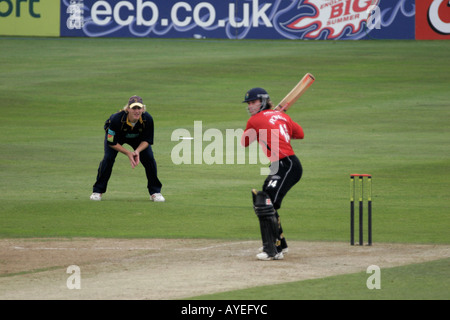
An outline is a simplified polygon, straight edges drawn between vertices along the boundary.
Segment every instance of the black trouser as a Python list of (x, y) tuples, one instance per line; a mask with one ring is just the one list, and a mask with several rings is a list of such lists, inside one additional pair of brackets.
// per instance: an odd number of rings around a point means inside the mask
[[(263, 191), (267, 193), (272, 201), (273, 205), (276, 210), (281, 207), (281, 203), (283, 199), (287, 193), (301, 178), (303, 170), (299, 159), (294, 155), (283, 158), (283, 159), (273, 163), (270, 165), (271, 171), (264, 182), (263, 187)], [(277, 172), (272, 172), (276, 170), (278, 168)]]
[(281, 242), (280, 249), (287, 248), (287, 244), (283, 234), (280, 218), (277, 210), (281, 207), (282, 200), (290, 189), (301, 179), (303, 170), (299, 159), (295, 155), (284, 158), (274, 163), (272, 163), (270, 167), (271, 171), (267, 177), (263, 185), (263, 191), (267, 193), (271, 200), (276, 211), (276, 215), (278, 222), (278, 226), (279, 230), (278, 235)]
[[(104, 146), (104, 157), (99, 166), (96, 181), (93, 187), (93, 192), (102, 193), (106, 192), (108, 182), (110, 178), (115, 160), (118, 152), (109, 146), (105, 137)], [(150, 144), (148, 147), (140, 152), (140, 161), (145, 169), (148, 182), (147, 187), (150, 195), (156, 193), (160, 193), (162, 185), (157, 176), (157, 167)], [(135, 150), (139, 145), (141, 141), (136, 141), (130, 140), (126, 142)]]

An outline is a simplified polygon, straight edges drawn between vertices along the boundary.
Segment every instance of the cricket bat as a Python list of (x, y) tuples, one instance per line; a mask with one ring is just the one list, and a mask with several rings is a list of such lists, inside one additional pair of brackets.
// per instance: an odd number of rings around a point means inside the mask
[(315, 80), (315, 78), (311, 73), (307, 73), (293, 89), (288, 93), (274, 109), (274, 110), (281, 111), (287, 111), (300, 97), (312, 84)]

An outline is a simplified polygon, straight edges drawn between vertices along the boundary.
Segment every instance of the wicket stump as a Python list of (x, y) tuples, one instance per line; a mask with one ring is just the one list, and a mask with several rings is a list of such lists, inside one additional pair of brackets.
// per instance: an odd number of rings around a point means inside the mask
[[(367, 177), (368, 190), (367, 195), (368, 217), (368, 246), (372, 245), (372, 176), (369, 174), (350, 174), (350, 244), (354, 245), (355, 230), (354, 226), (355, 222), (355, 212), (354, 208), (355, 198), (356, 189), (358, 189), (359, 193), (359, 245), (363, 245), (363, 206), (364, 194), (363, 189), (364, 181), (364, 177)], [(355, 177), (359, 178), (359, 186), (360, 187), (356, 188), (356, 183)]]

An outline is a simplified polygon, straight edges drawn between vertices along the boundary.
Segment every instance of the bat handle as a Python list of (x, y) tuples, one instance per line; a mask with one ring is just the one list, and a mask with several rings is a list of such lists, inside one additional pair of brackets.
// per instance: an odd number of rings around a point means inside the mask
[(285, 108), (288, 106), (286, 104), (284, 107), (280, 108), (279, 107), (278, 105), (276, 109), (276, 110), (282, 112), (286, 112)]
[(280, 106), (282, 105), (278, 104), (273, 110), (275, 111), (286, 112), (285, 109), (288, 105), (288, 104), (283, 107)]

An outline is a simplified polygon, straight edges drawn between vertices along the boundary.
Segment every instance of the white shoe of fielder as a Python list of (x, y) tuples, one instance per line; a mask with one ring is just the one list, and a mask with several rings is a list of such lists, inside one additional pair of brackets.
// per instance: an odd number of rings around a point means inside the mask
[(95, 192), (91, 194), (90, 199), (90, 200), (97, 201), (101, 201), (102, 197), (102, 193), (97, 193)]
[(165, 198), (163, 197), (161, 193), (155, 193), (151, 195), (150, 200), (156, 202), (165, 202)]
[(284, 259), (284, 256), (282, 252), (276, 254), (275, 256), (271, 257), (265, 252), (262, 252), (256, 255), (257, 259), (266, 261), (273, 260), (280, 260)]

